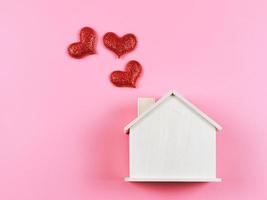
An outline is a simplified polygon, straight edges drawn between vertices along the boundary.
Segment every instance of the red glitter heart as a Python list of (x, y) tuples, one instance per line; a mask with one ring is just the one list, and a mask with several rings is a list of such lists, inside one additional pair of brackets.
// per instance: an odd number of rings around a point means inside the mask
[(92, 28), (88, 27), (85, 27), (81, 29), (80, 34), (80, 42), (72, 43), (73, 44), (69, 45), (68, 50), (69, 55), (73, 57), (74, 58), (81, 58), (87, 55), (91, 55), (96, 53), (96, 49), (95, 51), (96, 45), (96, 33)]
[(112, 32), (109, 32), (104, 35), (103, 40), (105, 46), (112, 51), (119, 57), (134, 50), (137, 44), (137, 40), (134, 34), (127, 34), (122, 37), (117, 36), (116, 34)]
[(142, 71), (142, 67), (138, 61), (133, 60), (128, 62), (125, 68), (125, 71), (115, 71), (111, 73), (110, 79), (113, 84), (118, 87), (136, 87), (136, 82)]

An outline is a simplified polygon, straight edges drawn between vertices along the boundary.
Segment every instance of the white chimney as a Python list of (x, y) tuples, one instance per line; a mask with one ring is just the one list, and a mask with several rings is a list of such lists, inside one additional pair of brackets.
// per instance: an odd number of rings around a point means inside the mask
[(153, 105), (155, 103), (155, 99), (153, 98), (149, 98), (139, 97), (138, 100), (138, 116), (140, 115)]

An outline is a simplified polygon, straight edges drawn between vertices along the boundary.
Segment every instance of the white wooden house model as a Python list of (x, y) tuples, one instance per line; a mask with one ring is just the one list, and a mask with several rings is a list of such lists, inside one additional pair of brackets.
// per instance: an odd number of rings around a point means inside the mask
[(175, 91), (171, 91), (156, 102), (151, 98), (138, 98), (138, 117), (126, 126), (124, 131), (129, 134), (129, 144), (130, 176), (124, 179), (127, 181), (146, 181), (151, 182), (155, 181), (166, 182), (217, 182), (222, 180), (216, 177), (216, 132), (222, 129), (222, 127)]

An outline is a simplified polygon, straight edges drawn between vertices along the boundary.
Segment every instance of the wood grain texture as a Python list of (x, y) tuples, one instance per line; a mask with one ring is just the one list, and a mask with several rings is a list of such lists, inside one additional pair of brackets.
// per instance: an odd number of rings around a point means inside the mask
[(124, 132), (127, 133), (128, 133), (129, 129), (134, 125), (147, 116), (151, 112), (163, 103), (165, 102), (165, 100), (172, 96), (176, 98), (182, 103), (186, 106), (193, 112), (205, 120), (213, 126), (218, 130), (222, 130), (222, 127), (216, 122), (212, 119), (206, 114), (199, 109), (190, 102), (177, 92), (173, 90), (171, 91), (170, 91), (156, 102), (156, 103), (151, 106), (145, 111), (132, 121), (124, 128)]
[(137, 123), (131, 127), (129, 136), (130, 138), (130, 178), (127, 180), (152, 181), (163, 180), (167, 181), (171, 180), (182, 181), (209, 181), (216, 180), (216, 128), (185, 105), (184, 102), (171, 95), (162, 103)]

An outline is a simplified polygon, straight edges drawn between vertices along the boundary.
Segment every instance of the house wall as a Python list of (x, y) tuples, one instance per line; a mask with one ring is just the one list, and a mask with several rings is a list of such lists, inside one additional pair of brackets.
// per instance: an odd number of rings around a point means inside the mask
[(205, 120), (185, 105), (175, 97), (171, 96), (157, 108), (154, 110), (146, 117), (133, 126), (130, 131), (130, 177), (133, 178), (216, 178), (216, 129)]

